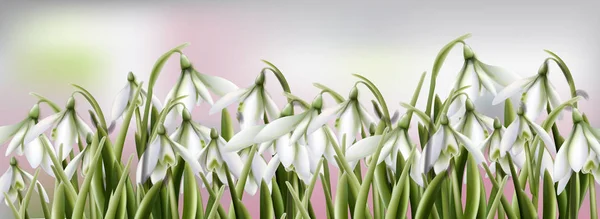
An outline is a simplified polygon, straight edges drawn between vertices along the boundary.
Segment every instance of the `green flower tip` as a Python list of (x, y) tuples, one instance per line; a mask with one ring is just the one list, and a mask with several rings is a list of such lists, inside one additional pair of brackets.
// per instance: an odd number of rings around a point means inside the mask
[(545, 76), (548, 72), (548, 63), (546, 60), (545, 63), (544, 61), (540, 67), (539, 67), (538, 71), (538, 75), (543, 76)]
[(211, 139), (215, 139), (218, 138), (219, 135), (217, 130), (218, 129), (212, 128), (211, 129), (210, 135)]
[(192, 67), (190, 66), (192, 66), (190, 61), (187, 57), (186, 55), (182, 54), (180, 56), (180, 65), (182, 70), (186, 70), (187, 69)]
[(160, 135), (164, 135), (166, 133), (166, 129), (165, 129), (164, 125), (159, 125), (158, 129), (157, 130), (157, 134)]
[(440, 119), (440, 124), (443, 125), (448, 125), (449, 121), (447, 116), (446, 115), (442, 115)]
[(463, 51), (464, 59), (467, 60), (474, 58), (475, 55), (472, 49), (468, 45), (464, 44), (463, 49)]
[(29, 117), (32, 119), (38, 119), (39, 117), (39, 104), (35, 104), (31, 109), (29, 113)]
[(129, 72), (127, 78), (128, 81), (133, 82), (135, 81), (135, 75), (131, 72)]
[(356, 86), (354, 86), (351, 90), (349, 95), (349, 99), (352, 100), (357, 100), (358, 96), (358, 90)]
[(283, 108), (283, 109), (280, 114), (280, 118), (281, 117), (291, 116), (293, 112), (293, 104), (289, 103)]
[(16, 158), (12, 157), (10, 161), (10, 165), (13, 166), (17, 166), (18, 162), (17, 162)]
[(318, 94), (320, 95), (317, 95), (317, 98), (316, 96), (312, 103), (312, 107), (315, 109), (321, 109), (322, 107), (323, 102), (322, 99), (322, 94)]
[(72, 96), (68, 99), (66, 107), (68, 109), (74, 109), (75, 107), (75, 100)]
[(90, 145), (92, 142), (93, 138), (92, 133), (87, 133), (86, 136), (86, 141), (87, 145)]
[(465, 104), (466, 108), (467, 111), (469, 112), (474, 111), (475, 107), (473, 101), (472, 103), (471, 99), (467, 99)]
[(495, 118), (494, 120), (493, 127), (494, 125), (494, 129), (498, 129), (502, 128), (502, 124), (500, 120), (497, 118)]
[(369, 126), (369, 131), (370, 135), (374, 135), (375, 132), (376, 134), (376, 128), (377, 130), (375, 123), (371, 123)]
[(264, 84), (265, 80), (265, 76), (264, 72), (261, 72), (257, 77), (255, 81), (255, 85), (258, 86), (262, 86)]
[(572, 117), (573, 123), (577, 124), (578, 123), (582, 121), (583, 121), (583, 119), (582, 115), (579, 111), (578, 109), (574, 108), (573, 107), (572, 113)]
[(183, 121), (187, 121), (191, 120), (191, 115), (189, 111), (187, 110), (181, 110), (183, 111), (182, 113), (182, 117)]

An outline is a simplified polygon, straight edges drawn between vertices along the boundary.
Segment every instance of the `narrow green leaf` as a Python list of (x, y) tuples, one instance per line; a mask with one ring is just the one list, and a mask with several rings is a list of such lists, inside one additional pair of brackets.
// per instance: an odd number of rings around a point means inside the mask
[(435, 197), (439, 191), (442, 183), (445, 180), (446, 176), (446, 172), (445, 170), (441, 172), (429, 183), (429, 184), (425, 190), (424, 194), (420, 201), (415, 218), (427, 218), (430, 214), (435, 201)]
[(303, 218), (304, 217), (306, 219), (310, 219), (310, 217), (308, 211), (303, 207), (302, 203), (299, 198), (297, 193), (295, 192), (294, 191), (293, 186), (288, 182), (286, 182), (287, 188), (288, 186), (288, 192), (289, 190), (293, 200), (296, 207), (300, 212)]
[(83, 218), (83, 214), (85, 207), (86, 199), (90, 189), (92, 179), (95, 174), (102, 174), (102, 172), (98, 173), (96, 166), (100, 165), (100, 160), (105, 143), (104, 144), (105, 136), (100, 142), (95, 152), (89, 168), (90, 172), (85, 178), (76, 200), (73, 211), (72, 218), (75, 219), (79, 219)]
[[(324, 194), (326, 207), (327, 219), (333, 219), (335, 218), (334, 211), (335, 211), (331, 195), (331, 191), (329, 185), (324, 178), (325, 178), (324, 174), (320, 174), (322, 186)], [(329, 165), (327, 164), (326, 164), (324, 165)]]
[(65, 206), (65, 202), (64, 204), (65, 198), (65, 193), (64, 184), (69, 183), (67, 182), (63, 182), (58, 185), (58, 186), (55, 191), (54, 196), (52, 207), (52, 213), (51, 218), (54, 219), (61, 219), (65, 218), (65, 212), (64, 214)]
[(44, 217), (45, 218), (50, 218), (51, 216), (51, 214), (47, 204), (45, 200), (45, 198), (42, 192), (40, 191), (43, 191), (43, 188), (41, 184), (37, 184), (37, 188), (39, 192), (38, 193), (41, 206)]
[[(117, 208), (121, 202), (121, 197), (123, 194), (125, 183), (128, 177), (129, 169), (131, 162), (133, 158), (133, 155), (131, 155), (127, 163), (126, 167), (121, 175), (117, 186), (112, 197), (110, 197), (110, 198), (107, 211), (105, 215), (105, 219), (111, 219), (115, 218), (115, 215)], [(126, 200), (125, 196), (122, 200)]]
[(385, 217), (387, 219), (393, 219), (397, 218), (397, 214), (398, 210), (402, 208), (401, 204), (406, 205), (408, 203), (401, 203), (401, 199), (404, 191), (404, 187), (409, 187), (408, 179), (409, 172), (411, 166), (410, 164), (412, 159), (414, 159), (415, 147), (411, 153), (411, 154), (407, 159), (400, 175), (398, 182), (394, 185), (389, 203)]
[(478, 210), (480, 199), (481, 192), (480, 177), (476, 162), (473, 157), (469, 155), (467, 167), (467, 195), (464, 218), (476, 218)]
[[(28, 208), (31, 196), (37, 183), (37, 179), (39, 174), (40, 169), (37, 169), (33, 177), (27, 190), (24, 198), (21, 204), (19, 214), (24, 216), (27, 212), (27, 208)], [(39, 190), (40, 193), (43, 191)], [(41, 199), (42, 202), (45, 200)]]
[(115, 150), (116, 155), (115, 156), (118, 161), (120, 161), (122, 157), (123, 148), (131, 120), (135, 111), (138, 107), (135, 103), (136, 103), (138, 98), (140, 98), (140, 94), (142, 89), (143, 83), (144, 82), (140, 82), (134, 93), (133, 99), (131, 100), (127, 110), (124, 115), (122, 124), (114, 144)]
[(215, 203), (207, 213), (207, 217), (206, 218), (210, 219), (217, 218), (218, 206), (220, 206), (220, 205), (216, 203), (220, 203), (221, 198), (224, 192), (225, 186), (221, 186), (219, 190), (217, 192), (215, 196)]
[[(18, 218), (22, 218), (19, 213), (19, 211), (14, 205), (12, 201), (9, 201), (5, 200), (8, 205), (10, 208), (12, 212), (14, 217), (18, 219)], [(4, 193), (4, 197), (9, 197), (9, 196), (5, 191)]]
[(73, 86), (79, 90), (81, 90), (76, 93), (81, 93), (86, 99), (90, 104), (99, 118), (100, 122), (100, 124), (104, 130), (108, 130), (108, 126), (107, 126), (105, 118), (100, 106), (92, 94), (84, 88), (78, 85), (74, 84), (71, 85)]
[[(184, 193), (183, 208), (183, 212), (182, 219), (191, 219), (196, 217), (197, 204), (198, 200), (197, 193), (197, 185), (194, 172), (188, 164), (186, 164), (184, 170)], [(203, 200), (199, 200), (200, 202)]]
[(348, 217), (348, 186), (347, 173), (343, 173), (339, 179), (336, 193), (334, 210), (335, 214), (334, 213), (336, 219), (347, 219)]
[(270, 192), (268, 187), (264, 180), (262, 182), (261, 180), (260, 193), (260, 218), (263, 219), (270, 219), (274, 218), (273, 205)]
[[(522, 188), (521, 183), (516, 180), (513, 180), (513, 182), (515, 189), (518, 204), (520, 212), (522, 218), (537, 218), (537, 212), (533, 205), (525, 193)], [(518, 179), (519, 177), (517, 176), (511, 156), (507, 156), (513, 179)]]
[(154, 205), (154, 202), (157, 200), (159, 191), (160, 191), (164, 184), (162, 180), (159, 180), (158, 182), (151, 187), (140, 202), (139, 207), (136, 213), (135, 218), (136, 219), (145, 219), (149, 218), (151, 212)]
[(508, 178), (509, 177), (505, 176), (500, 183), (500, 184), (497, 190), (497, 194), (494, 196), (494, 200), (490, 203), (491, 205), (490, 210), (489, 210), (487, 215), (487, 219), (494, 219), (496, 212), (501, 201), (500, 201), (504, 191), (504, 186), (508, 179)]
[(544, 171), (544, 178), (543, 199), (543, 218), (549, 219), (552, 218), (556, 218), (557, 203), (555, 190), (554, 183), (548, 171)]

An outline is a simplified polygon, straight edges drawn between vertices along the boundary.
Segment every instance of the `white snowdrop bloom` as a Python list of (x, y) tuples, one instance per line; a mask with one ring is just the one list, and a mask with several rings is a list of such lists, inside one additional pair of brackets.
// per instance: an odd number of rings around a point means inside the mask
[(360, 159), (365, 158), (374, 154), (381, 139), (385, 139), (383, 145), (377, 164), (385, 161), (386, 165), (392, 170), (396, 171), (396, 165), (398, 157), (398, 151), (403, 158), (407, 160), (414, 145), (408, 134), (408, 121), (406, 116), (403, 116), (398, 126), (388, 133), (384, 135), (376, 135), (360, 140), (348, 148), (345, 155), (348, 162), (354, 162)]
[[(14, 204), (17, 199), (20, 192), (24, 192), (32, 182), (33, 176), (20, 168), (17, 163), (16, 159), (12, 158), (8, 169), (0, 178), (0, 200), (4, 200), (7, 206), (9, 202)], [(38, 180), (35, 187), (35, 191), (40, 192), (43, 196), (45, 202), (49, 203), (49, 199), (47, 194), (44, 188)], [(42, 191), (38, 191), (37, 185), (39, 185)], [(8, 196), (4, 196), (6, 192)]]
[(197, 160), (188, 149), (168, 137), (164, 126), (160, 126), (157, 130), (156, 136), (153, 137), (140, 159), (138, 166), (137, 165), (136, 179), (138, 183), (144, 183), (150, 177), (153, 184), (165, 177), (168, 168), (177, 164), (177, 156), (182, 157), (185, 162), (193, 169), (194, 173), (198, 173), (201, 171), (201, 167)]
[[(255, 195), (263, 179), (265, 172), (267, 168), (267, 164), (263, 157), (259, 154), (255, 152), (255, 153), (251, 162), (251, 165), (248, 177), (246, 181), (245, 188), (246, 192), (251, 195)], [(248, 148), (241, 151), (240, 154), (243, 163), (247, 163), (252, 148)], [(272, 180), (266, 180), (269, 184)]]
[[(133, 73), (129, 72), (127, 76), (127, 81), (124, 87), (117, 94), (113, 102), (111, 112), (111, 128), (118, 119), (122, 117), (126, 110), (129, 105), (132, 104), (136, 90), (140, 84)], [(154, 94), (151, 99), (152, 105), (158, 110), (162, 110), (162, 104), (158, 98)], [(139, 98), (135, 104), (143, 104), (147, 98), (147, 92), (142, 88)]]
[(38, 119), (39, 113), (39, 105), (35, 104), (30, 111), (27, 118), (16, 124), (0, 127), (0, 144), (4, 144), (6, 142), (12, 137), (12, 139), (9, 143), (5, 155), (8, 156), (14, 152), (20, 156), (25, 155), (31, 167), (34, 168), (41, 166), (44, 171), (53, 177), (54, 174), (51, 168), (52, 162), (49, 153), (54, 153), (54, 151), (49, 151), (43, 146), (43, 142), (45, 142), (49, 145), (51, 145), (47, 137), (43, 134), (26, 144), (24, 143), (24, 139), (30, 129), (34, 126)]
[(558, 182), (557, 193), (560, 194), (564, 189), (572, 173), (578, 173), (583, 170), (589, 173), (594, 173), (593, 167), (597, 165), (599, 157), (597, 155), (600, 150), (600, 143), (597, 139), (584, 123), (582, 116), (577, 109), (573, 109), (573, 127), (570, 134), (563, 143), (555, 157), (554, 175), (554, 181)]
[(85, 139), (88, 133), (93, 132), (90, 128), (76, 112), (75, 109), (75, 101), (73, 97), (70, 97), (64, 110), (53, 115), (47, 117), (29, 129), (23, 141), (24, 144), (28, 144), (37, 138), (46, 131), (54, 127), (53, 131), (55, 152), (59, 150), (62, 146), (62, 154), (58, 154), (58, 159), (61, 161), (67, 158), (69, 153), (71, 152), (74, 144), (78, 143), (79, 139), (81, 138)]
[(254, 84), (246, 88), (239, 89), (228, 93), (222, 97), (222, 98), (215, 102), (209, 112), (210, 115), (215, 114), (235, 102), (239, 102), (238, 112), (241, 112), (238, 115), (240, 122), (241, 129), (245, 129), (261, 123), (264, 119), (265, 114), (267, 115), (268, 119), (273, 120), (279, 116), (279, 110), (269, 94), (265, 89), (264, 85), (265, 83), (265, 75), (262, 71), (256, 79)]
[[(532, 140), (533, 135), (531, 132), (532, 128), (536, 135), (540, 137), (545, 145), (545, 148), (552, 154), (556, 154), (555, 144), (553, 140), (543, 128), (537, 124), (533, 122), (527, 117), (525, 108), (522, 104), (517, 111), (517, 116), (507, 128), (504, 134), (500, 143), (500, 149), (501, 156), (504, 156), (506, 152), (510, 150), (515, 146), (512, 145), (519, 145), (518, 143), (522, 142), (526, 142)], [(517, 148), (518, 150), (513, 152), (519, 154), (521, 148)]]
[(452, 103), (449, 109), (448, 115), (453, 115), (456, 113), (464, 110), (464, 105), (467, 98), (474, 101), (487, 92), (493, 95), (497, 95), (496, 86), (504, 87), (508, 85), (519, 78), (516, 74), (499, 67), (486, 64), (480, 61), (468, 45), (464, 45), (463, 48), (464, 63), (462, 68), (457, 76), (453, 89), (458, 90), (463, 87), (470, 86), (464, 90), (468, 97), (462, 96), (457, 98), (459, 100)]
[(502, 139), (505, 132), (505, 129), (496, 117), (493, 124), (494, 131), (483, 141), (479, 147), (484, 151), (487, 151), (488, 156), (490, 163), (490, 169), (493, 174), (496, 170), (496, 165), (494, 164), (499, 164), (502, 170), (506, 173), (510, 173), (510, 168), (509, 161), (507, 156), (511, 156), (516, 169), (521, 169), (525, 163), (526, 155), (523, 149), (524, 145), (524, 141), (518, 141), (510, 150), (508, 154), (500, 147), (500, 143)]
[(317, 164), (321, 157), (310, 156), (311, 152), (309, 152), (310, 150), (306, 145), (302, 145), (298, 142), (294, 143), (290, 143), (291, 133), (286, 135), (282, 136), (274, 142), (275, 150), (278, 157), (280, 163), (284, 166), (287, 171), (295, 171), (299, 178), (305, 182), (305, 183), (309, 183), (312, 175), (311, 167), (311, 163), (316, 162)]
[(537, 75), (518, 80), (512, 83), (499, 92), (492, 102), (495, 105), (517, 94), (522, 93), (523, 97), (522, 98), (527, 108), (527, 117), (532, 120), (536, 120), (541, 113), (546, 107), (548, 102), (553, 109), (562, 103), (554, 85), (550, 81), (548, 78), (548, 66), (547, 62), (544, 62), (538, 71)]
[(374, 122), (373, 118), (368, 113), (364, 106), (358, 101), (358, 89), (354, 86), (349, 94), (349, 98), (345, 101), (332, 108), (324, 110), (315, 118), (310, 123), (307, 129), (306, 133), (312, 133), (320, 128), (333, 118), (336, 118), (336, 125), (338, 132), (338, 140), (340, 143), (345, 142), (341, 147), (345, 149), (354, 142), (357, 134), (361, 132), (361, 127), (365, 127), (366, 131)]
[(227, 142), (218, 134), (217, 130), (213, 128), (210, 133), (211, 140), (205, 148), (201, 152), (199, 157), (199, 161), (202, 167), (208, 176), (210, 172), (216, 174), (220, 182), (227, 184), (227, 177), (225, 169), (226, 165), (229, 169), (229, 172), (236, 178), (240, 178), (244, 164), (240, 156), (235, 152), (229, 152), (225, 150), (225, 146)]
[(457, 122), (453, 125), (454, 129), (468, 137), (474, 144), (479, 145), (487, 136), (492, 129), (493, 131), (493, 119), (482, 114), (476, 111), (473, 103), (469, 98), (465, 102), (465, 112), (461, 115), (456, 114), (459, 117)]
[(170, 136), (171, 139), (185, 147), (195, 158), (199, 157), (202, 149), (206, 147), (208, 143), (211, 140), (210, 135), (211, 129), (204, 126), (192, 120), (191, 114), (187, 111), (183, 111), (182, 116), (183, 120), (180, 126)]
[(432, 167), (436, 174), (439, 173), (448, 168), (450, 160), (454, 157), (460, 155), (460, 146), (464, 147), (473, 157), (478, 165), (479, 164), (485, 161), (485, 157), (479, 148), (467, 137), (456, 131), (449, 125), (447, 116), (442, 115), (440, 126), (431, 138), (424, 149), (423, 154), (421, 157), (420, 165), (423, 165), (423, 173), (427, 173)]

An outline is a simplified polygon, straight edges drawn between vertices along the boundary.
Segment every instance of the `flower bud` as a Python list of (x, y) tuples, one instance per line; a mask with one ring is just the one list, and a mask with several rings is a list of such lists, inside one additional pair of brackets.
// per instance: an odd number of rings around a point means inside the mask
[(372, 135), (370, 136), (375, 135), (377, 127), (376, 127), (375, 123), (371, 123), (369, 126), (369, 134)]
[(494, 129), (500, 129), (502, 128), (502, 124), (498, 118), (495, 118), (494, 121), (493, 125)]
[(218, 138), (219, 135), (217, 130), (215, 128), (211, 128), (211, 130), (210, 135), (211, 139), (215, 139)]
[(320, 110), (321, 108), (322, 110), (322, 105), (323, 103), (322, 98), (322, 94), (319, 94), (313, 101), (311, 105), (312, 105), (312, 108)]
[(538, 73), (539, 75), (544, 76), (548, 73), (548, 64), (546, 60), (545, 63), (544, 61), (540, 67), (539, 66)]
[(66, 106), (67, 109), (74, 109), (75, 107), (75, 100), (71, 95), (68, 100)]
[(182, 54), (181, 53), (180, 60), (180, 65), (182, 70), (185, 70), (191, 67), (191, 63), (187, 57), (186, 55)]
[(473, 58), (474, 57), (474, 53), (470, 47), (471, 46), (465, 45), (463, 47), (463, 55), (465, 60), (468, 60)]
[(183, 121), (187, 121), (191, 120), (191, 115), (189, 111), (187, 110), (182, 110), (182, 117)]
[(131, 72), (129, 72), (127, 78), (128, 81), (133, 82), (135, 81), (135, 75)]
[(11, 156), (10, 165), (13, 166), (17, 166), (18, 162), (17, 162), (16, 158), (12, 157)]
[(356, 86), (354, 86), (351, 90), (349, 95), (349, 99), (352, 100), (356, 100), (358, 97), (358, 90)]
[(282, 111), (281, 110), (280, 117), (282, 117), (291, 116), (293, 112), (293, 104), (289, 103), (287, 104), (286, 104)]
[(582, 121), (583, 121), (583, 119), (582, 115), (577, 108), (573, 108), (572, 113), (572, 119), (574, 124), (576, 124)]
[(264, 84), (265, 80), (265, 76), (264, 72), (261, 72), (257, 77), (255, 80), (255, 85), (260, 86), (262, 86)]
[(166, 133), (166, 129), (165, 129), (164, 125), (159, 125), (158, 129), (157, 130), (157, 134), (160, 135), (164, 135)]
[(29, 116), (30, 119), (38, 119), (39, 117), (39, 104), (35, 104), (31, 109), (28, 116)]
[(442, 115), (440, 119), (440, 124), (443, 125), (448, 125), (449, 121), (447, 116), (446, 115)]
[(86, 139), (86, 144), (88, 145), (92, 144), (93, 138), (92, 133), (87, 133), (86, 136), (85, 141)]
[(471, 99), (467, 99), (465, 105), (467, 111), (470, 112), (474, 110), (475, 108), (474, 104)]

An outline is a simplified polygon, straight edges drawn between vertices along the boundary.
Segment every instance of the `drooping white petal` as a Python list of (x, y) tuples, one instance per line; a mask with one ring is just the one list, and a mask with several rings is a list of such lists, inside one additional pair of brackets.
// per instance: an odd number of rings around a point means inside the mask
[[(423, 187), (424, 185), (422, 175), (424, 172), (424, 158), (418, 150), (415, 150), (414, 156), (411, 168), (410, 172), (410, 176), (419, 186)], [(427, 150), (427, 149), (428, 148), (424, 149)]]
[(505, 156), (506, 152), (513, 146), (520, 132), (520, 127), (521, 127), (520, 123), (522, 122), (520, 118), (516, 118), (508, 127), (505, 132), (500, 143), (500, 150), (501, 156)]
[(567, 145), (568, 151), (568, 157), (569, 163), (574, 172), (579, 172), (585, 163), (587, 157), (589, 153), (589, 149), (587, 141), (583, 133), (581, 126), (579, 125), (576, 129), (569, 144)]
[(546, 93), (550, 102), (550, 104), (553, 109), (559, 106), (562, 102), (558, 93), (556, 89), (550, 81), (549, 80), (546, 84)]
[(24, 121), (16, 124), (4, 126), (0, 126), (0, 144), (2, 144), (8, 140), (11, 136), (15, 135), (16, 132), (20, 130), (23, 125), (25, 124)]
[[(179, 143), (184, 146), (193, 157), (198, 157), (202, 149), (202, 145), (201, 142), (205, 139), (201, 139), (196, 133), (192, 126), (188, 123), (180, 127), (177, 131), (179, 132), (180, 136)], [(171, 139), (173, 139), (173, 136), (171, 136)]]
[(492, 102), (493, 105), (496, 105), (513, 96), (518, 93), (522, 92), (525, 86), (532, 82), (534, 80), (535, 80), (536, 76), (525, 78), (524, 78), (511, 83), (498, 93), (495, 97)]
[(356, 138), (358, 132), (359, 134), (361, 125), (360, 122), (360, 118), (356, 108), (355, 104), (349, 104), (346, 108), (342, 113), (339, 119), (338, 141), (342, 143), (345, 136), (345, 145), (341, 145), (342, 148), (346, 148), (348, 144), (351, 145)]
[[(172, 98), (177, 98), (185, 96), (184, 98), (179, 100), (179, 102), (183, 103), (186, 109), (190, 112), (194, 109), (193, 108), (197, 101), (196, 99), (197, 95), (196, 92), (196, 88), (193, 83), (189, 74), (183, 74), (178, 89), (175, 94)], [(179, 112), (181, 112), (181, 108), (179, 107), (178, 106)]]
[(481, 68), (477, 65), (476, 64), (475, 68), (477, 75), (482, 86), (486, 88), (485, 89), (493, 95), (495, 96), (497, 93), (495, 86), (492, 80), (486, 73), (481, 71)]
[(241, 176), (242, 170), (244, 166), (243, 162), (237, 153), (229, 152), (222, 152), (221, 155), (223, 160), (227, 165), (232, 175), (238, 178)]
[(39, 166), (43, 159), (44, 153), (44, 149), (41, 141), (40, 138), (37, 138), (24, 147), (24, 152), (27, 159), (32, 168), (36, 168)]
[(142, 166), (143, 170), (141, 173), (141, 181), (137, 182), (141, 183), (145, 182), (150, 175), (153, 170), (156, 166), (158, 162), (162, 145), (161, 146), (161, 141), (159, 137), (156, 137), (150, 144), (142, 156), (142, 160), (141, 158), (140, 163), (141, 165), (143, 161), (144, 166)]
[(485, 73), (497, 83), (502, 86), (507, 86), (519, 78), (519, 76), (513, 72), (497, 66), (489, 65), (479, 61), (476, 62), (477, 66), (481, 68)]
[(178, 143), (173, 141), (169, 140), (171, 145), (173, 146), (173, 150), (181, 157), (182, 157), (185, 162), (191, 167), (195, 174), (201, 172), (202, 168), (198, 161), (192, 152)]
[(151, 173), (150, 178), (152, 183), (156, 183), (160, 180), (165, 178), (168, 167), (168, 166), (159, 162)]
[[(479, 78), (476, 73), (472, 63), (467, 63), (469, 64), (466, 64), (465, 74), (462, 79), (464, 79), (463, 80), (460, 87), (456, 87), (455, 89), (459, 89), (462, 87), (466, 86), (470, 86), (463, 91), (468, 95), (469, 99), (476, 100), (479, 96), (479, 92), (481, 88), (481, 86)], [(460, 102), (464, 103), (463, 101)]]
[(257, 126), (252, 126), (242, 130), (233, 136), (226, 144), (223, 150), (227, 152), (235, 152), (250, 146), (251, 146), (259, 141), (255, 141), (255, 137), (262, 131), (265, 126), (266, 125), (255, 125)]
[(11, 185), (13, 173), (13, 168), (12, 166), (7, 169), (7, 170), (0, 178), (0, 199), (1, 201), (4, 197), (5, 196), (4, 193), (8, 193), (9, 190)]
[(260, 183), (265, 173), (266, 170), (267, 172), (267, 164), (263, 158), (259, 154), (255, 154), (252, 162), (251, 167), (253, 178), (252, 180), (258, 183)]
[(267, 115), (269, 120), (274, 120), (279, 117), (280, 113), (279, 109), (270, 95), (265, 89), (262, 95), (263, 97), (263, 101), (264, 109)]
[(302, 136), (307, 136), (305, 135), (307, 128), (308, 130), (308, 126), (312, 120), (314, 118), (318, 115), (316, 110), (311, 110), (303, 113), (301, 113), (305, 115), (301, 121), (294, 127), (293, 126), (293, 131), (291, 137), (290, 136), (291, 143), (294, 143), (299, 140)]
[(384, 136), (378, 135), (377, 136), (373, 136), (366, 138), (363, 139), (357, 142), (348, 148), (345, 155), (348, 162), (352, 162), (357, 161), (368, 156), (372, 155), (376, 150), (383, 137)]
[(326, 134), (323, 129), (318, 129), (318, 130), (314, 132), (310, 135), (306, 138), (308, 138), (307, 145), (314, 154), (316, 156), (320, 157), (325, 153), (328, 142), (328, 140), (326, 136)]
[(81, 117), (75, 113), (74, 114), (75, 118), (75, 123), (77, 127), (77, 133), (82, 137), (85, 139), (88, 133), (92, 133), (92, 132), (91, 128), (87, 125)]
[(112, 106), (111, 115), (111, 121), (116, 121), (122, 115), (125, 110), (130, 98), (131, 94), (131, 89), (130, 82), (128, 81), (123, 89), (121, 89), (115, 98), (115, 99)]
[(59, 160), (61, 161), (68, 157), (68, 155), (71, 151), (77, 134), (75, 124), (72, 116), (67, 114), (63, 118), (57, 125), (56, 130), (56, 138), (54, 144), (56, 151), (60, 151), (60, 147), (62, 147), (62, 154), (63, 155), (59, 154)]
[(567, 149), (568, 140), (563, 143), (563, 145), (559, 150), (555, 158), (553, 178), (555, 182), (556, 182), (563, 178), (567, 173), (571, 171), (567, 155), (568, 155), (568, 147)]
[(264, 113), (264, 108), (262, 100), (261, 94), (256, 87), (252, 92), (243, 102), (243, 106), (242, 110), (243, 120), (241, 124), (241, 129), (243, 129), (259, 124), (262, 120)]
[(86, 156), (85, 153), (87, 150), (87, 146), (86, 148), (71, 160), (68, 164), (64, 171), (68, 179), (71, 179), (79, 166), (84, 156)]
[(211, 115), (221, 111), (223, 109), (235, 102), (240, 100), (238, 99), (245, 94), (249, 90), (247, 89), (241, 89), (228, 93), (222, 97), (222, 98), (215, 102), (209, 111), (209, 115)]
[(306, 132), (307, 135), (311, 134), (315, 131), (320, 128), (324, 125), (329, 121), (336, 117), (339, 113), (346, 105), (347, 104), (339, 104), (337, 106), (323, 110), (317, 117), (313, 118)]
[(303, 183), (310, 183), (311, 174), (310, 171), (310, 166), (309, 155), (307, 151), (305, 146), (299, 145), (296, 148), (297, 155), (296, 153), (295, 158), (293, 164), (299, 178), (305, 182)]
[(272, 157), (267, 166), (264, 173), (263, 178), (266, 182), (270, 182), (274, 176), (278, 166), (279, 166), (280, 162), (278, 153)]
[(526, 117), (532, 120), (536, 120), (542, 111), (546, 106), (548, 99), (546, 95), (546, 90), (542, 78), (536, 80), (532, 86), (527, 90), (525, 102), (527, 109), (526, 113)]
[(600, 144), (597, 138), (595, 138), (593, 134), (588, 128), (584, 126), (583, 130), (584, 132), (584, 134), (588, 142), (588, 144), (596, 154), (600, 154)]
[(467, 150), (473, 157), (475, 160), (477, 164), (479, 164), (485, 161), (485, 158), (483, 154), (471, 140), (465, 136), (460, 133), (453, 131), (458, 141), (460, 141)]
[(63, 113), (59, 113), (52, 115), (40, 121), (28, 131), (23, 142), (25, 144), (26, 144), (32, 141), (40, 135), (52, 127), (52, 125), (58, 121), (65, 114)]
[(281, 163), (285, 166), (283, 167), (289, 168), (292, 164), (296, 156), (296, 151), (297, 143), (295, 144), (290, 144), (289, 141), (289, 137), (287, 136), (283, 136), (277, 140), (275, 144), (276, 150), (276, 152), (279, 156)]
[(257, 183), (254, 179), (250, 179), (250, 177), (246, 182), (244, 189), (244, 191), (250, 195), (250, 196), (254, 196), (256, 193), (259, 187)]
[[(429, 158), (429, 163), (425, 163), (428, 162), (424, 160), (423, 164), (425, 169), (424, 171), (428, 171), (433, 165), (433, 163), (437, 160), (440, 155), (442, 151), (446, 146), (443, 144), (446, 144), (445, 139), (445, 129), (442, 125), (431, 138), (430, 141), (425, 148), (423, 152), (423, 159), (427, 159), (427, 153), (431, 154)], [(426, 149), (429, 148), (431, 149)]]
[(273, 121), (268, 124), (258, 133), (254, 139), (255, 142), (265, 142), (274, 140), (278, 138), (283, 135), (289, 134), (296, 126), (306, 116), (305, 112), (300, 114), (283, 117)]
[(557, 153), (556, 152), (556, 147), (553, 140), (552, 139), (548, 134), (542, 127), (535, 123), (530, 120), (527, 120), (528, 124), (533, 128), (536, 133), (542, 140), (546, 146), (546, 150), (547, 149), (553, 154)]
[(228, 80), (225, 79), (217, 76), (213, 76), (199, 73), (200, 74), (195, 74), (203, 83), (207, 87), (214, 93), (219, 96), (222, 96), (239, 89), (237, 86)]
[(191, 81), (192, 81), (195, 88), (197, 95), (201, 98), (198, 98), (198, 101), (200, 101), (200, 99), (204, 100), (210, 104), (214, 104), (212, 97), (208, 91), (206, 84), (205, 84), (201, 81), (194, 78), (197, 78), (190, 74)]
[(23, 140), (28, 130), (28, 127), (23, 127), (17, 131), (14, 135), (13, 139), (10, 142), (7, 147), (7, 150), (5, 155), (7, 156), (13, 152), (17, 147), (23, 145)]
[(572, 173), (569, 169), (569, 172), (562, 178), (558, 181), (557, 191), (557, 195), (560, 195), (564, 190), (569, 180), (571, 175), (572, 175)]
[(358, 111), (360, 118), (360, 120), (364, 126), (368, 128), (371, 124), (375, 122), (375, 121), (371, 115), (369, 114), (367, 110), (361, 103), (357, 102)]
[(449, 164), (451, 157), (449, 155), (442, 153), (435, 162), (433, 167), (436, 174), (438, 174), (443, 171), (448, 169)]

